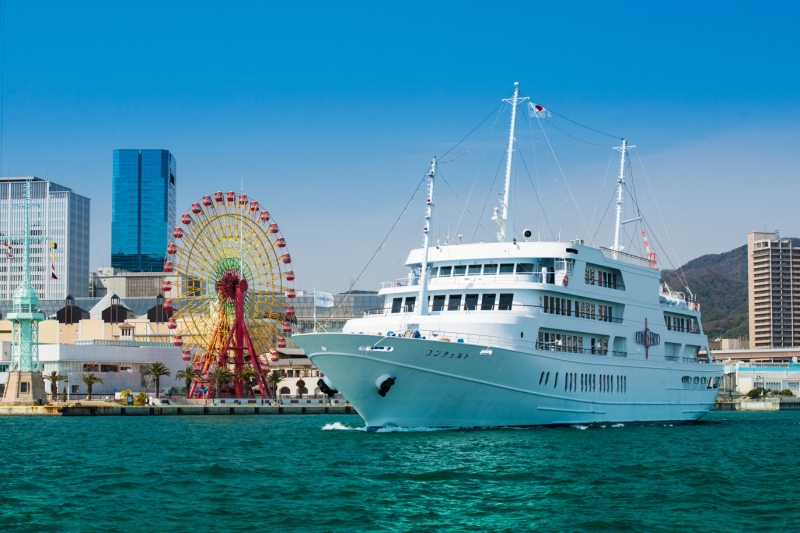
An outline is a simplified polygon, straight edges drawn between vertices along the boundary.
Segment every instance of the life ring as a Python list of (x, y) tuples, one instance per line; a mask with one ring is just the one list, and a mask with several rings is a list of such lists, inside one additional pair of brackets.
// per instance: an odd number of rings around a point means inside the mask
[(568, 276), (566, 273), (563, 278), (563, 284), (565, 287), (568, 286), (569, 280)]

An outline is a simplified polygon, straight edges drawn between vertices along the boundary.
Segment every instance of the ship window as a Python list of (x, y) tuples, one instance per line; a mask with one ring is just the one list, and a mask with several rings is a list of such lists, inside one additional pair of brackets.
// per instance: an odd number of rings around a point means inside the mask
[(685, 384), (690, 384), (691, 382), (691, 377), (689, 376), (683, 376), (682, 379), (682, 383)]
[(406, 297), (405, 302), (405, 312), (413, 312), (414, 310), (415, 305), (416, 297)]
[(401, 311), (402, 305), (402, 298), (394, 298), (392, 302), (392, 307), (391, 312), (394, 313), (398, 313)]
[(516, 272), (519, 274), (533, 274), (534, 270), (534, 264), (530, 263), (519, 263), (521, 264), (517, 264), (517, 268)]
[(623, 392), (626, 392), (627, 390), (627, 376), (623, 376)]
[(489, 264), (485, 264), (483, 269), (484, 275), (492, 275), (496, 274), (497, 270), (497, 265)]
[(550, 372), (547, 372), (545, 379), (545, 385), (547, 385), (548, 384)]
[(444, 308), (446, 295), (435, 295), (433, 298), (433, 302), (432, 311), (442, 311)]
[(570, 374), (566, 374), (565, 379), (564, 387), (564, 391), (567, 391), (570, 386)]
[(468, 274), (471, 275), (480, 275), (481, 271), (482, 265), (469, 265), (468, 270)]
[(453, 275), (457, 277), (464, 276), (466, 272), (466, 266), (462, 265), (460, 265), (454, 267)]
[(704, 377), (702, 377), (700, 382), (702, 383), (700, 384), (706, 384), (706, 378)]
[(481, 305), (481, 310), (493, 310), (495, 304), (496, 294), (483, 294)]
[(500, 274), (502, 275), (509, 274), (513, 274), (514, 270), (514, 265), (513, 263), (511, 264), (501, 264), (500, 267)]
[(499, 310), (511, 310), (513, 301), (513, 294), (500, 294), (499, 301)]
[(451, 271), (452, 267), (448, 266), (444, 266), (439, 268), (439, 277), (448, 277), (451, 275)]
[(557, 386), (558, 378), (558, 372), (556, 372), (554, 379), (554, 388), (558, 387)]
[(478, 301), (478, 294), (467, 294), (465, 298), (465, 310), (469, 311), (476, 310)]
[(448, 307), (448, 311), (457, 311), (460, 309), (461, 301), (461, 295), (451, 295), (449, 298)]
[(698, 384), (699, 382), (699, 378), (695, 376), (694, 379), (694, 384)]
[(543, 370), (540, 376), (539, 385), (541, 385), (544, 378), (545, 373)]

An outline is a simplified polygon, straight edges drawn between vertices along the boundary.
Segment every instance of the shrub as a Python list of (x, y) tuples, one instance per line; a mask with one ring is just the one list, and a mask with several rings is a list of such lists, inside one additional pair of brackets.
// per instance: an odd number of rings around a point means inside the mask
[(792, 391), (788, 389), (784, 389), (777, 392), (777, 395), (781, 396), (792, 397), (793, 395)]
[(132, 394), (132, 390), (130, 389), (126, 389), (121, 391), (120, 392), (120, 398), (123, 399), (127, 397), (127, 395)]
[(746, 395), (750, 398), (754, 398), (762, 396), (762, 395), (765, 391), (763, 387), (757, 387), (757, 388), (750, 390)]
[(140, 392), (134, 399), (134, 405), (139, 406), (144, 406), (146, 403), (147, 399), (146, 395), (142, 392)]

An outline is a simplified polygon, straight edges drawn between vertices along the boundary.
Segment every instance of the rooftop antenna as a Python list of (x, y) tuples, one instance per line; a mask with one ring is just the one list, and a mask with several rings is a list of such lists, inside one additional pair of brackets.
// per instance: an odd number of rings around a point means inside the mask
[(434, 183), (436, 172), (437, 159), (434, 156), (431, 161), (431, 166), (427, 176), (429, 180), (429, 186), (423, 236), (423, 254), (422, 269), (420, 275), (420, 315), (428, 315), (428, 283), (427, 274), (428, 260), (429, 238), (430, 222), (433, 206), (432, 202), (434, 190)]
[(615, 234), (614, 244), (611, 249), (614, 251), (613, 258), (618, 259), (618, 252), (622, 251), (625, 247), (620, 245), (619, 240), (621, 226), (625, 224), (641, 220), (641, 217), (639, 217), (625, 221), (621, 221), (623, 197), (624, 179), (624, 173), (625, 155), (627, 151), (635, 147), (635, 145), (627, 146), (627, 140), (623, 138), (621, 147), (612, 148), (621, 152), (620, 172), (617, 183), (618, 185), (616, 211)]
[(500, 231), (496, 234), (499, 242), (504, 242), (508, 234), (513, 236), (513, 219), (509, 220), (509, 213), (510, 187), (514, 137), (516, 118), (516, 112), (518, 104), (530, 99), (527, 97), (520, 97), (519, 86), (519, 82), (514, 82), (515, 89), (511, 98), (502, 100), (505, 102), (510, 103), (512, 107), (509, 137), (507, 150), (506, 167), (503, 196), (500, 207), (494, 209), (494, 213), (492, 220), (496, 221), (500, 227)]

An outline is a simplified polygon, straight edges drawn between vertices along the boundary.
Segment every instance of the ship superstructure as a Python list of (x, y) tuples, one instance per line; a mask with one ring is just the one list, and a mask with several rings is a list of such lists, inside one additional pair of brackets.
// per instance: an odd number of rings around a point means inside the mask
[(408, 276), (382, 284), (383, 306), (347, 323), (342, 333), (314, 333), (293, 337), (325, 375), (328, 387), (335, 387), (350, 400), (369, 426), (453, 426), (484, 427), (643, 421), (688, 421), (698, 419), (714, 405), (723, 369), (710, 363), (707, 339), (702, 330), (699, 304), (690, 296), (671, 291), (661, 282), (655, 253), (649, 252), (647, 258), (623, 252), (619, 240), (620, 227), (633, 221), (621, 221), (625, 153), (630, 147), (622, 140), (615, 243), (609, 248), (587, 246), (580, 239), (567, 242), (532, 242), (528, 230), (521, 239), (514, 238), (508, 213), (515, 110), (522, 99), (515, 85), (507, 159), (505, 192), (493, 219), (499, 224), (497, 242), (430, 246), (428, 236), (437, 162), (431, 162), (423, 247), (408, 254)]

